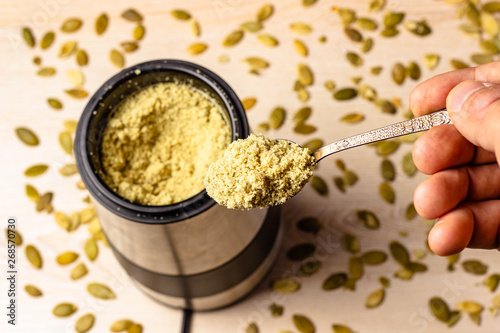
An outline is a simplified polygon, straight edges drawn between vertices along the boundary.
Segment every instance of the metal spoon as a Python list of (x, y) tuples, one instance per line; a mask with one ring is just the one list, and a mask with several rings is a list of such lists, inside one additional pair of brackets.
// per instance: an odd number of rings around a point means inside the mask
[(341, 151), (379, 141), (393, 138), (427, 130), (435, 126), (452, 123), (447, 111), (444, 109), (426, 115), (397, 123), (360, 134), (340, 140), (318, 149), (312, 153), (316, 163), (328, 156)]

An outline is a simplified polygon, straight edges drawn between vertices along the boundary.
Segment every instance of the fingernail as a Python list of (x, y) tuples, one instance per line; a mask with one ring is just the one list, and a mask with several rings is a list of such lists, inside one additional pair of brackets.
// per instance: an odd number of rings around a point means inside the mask
[(462, 106), (469, 96), (478, 90), (492, 85), (486, 82), (470, 81), (466, 81), (457, 86), (452, 92), (450, 97), (450, 101), (451, 111), (455, 112), (459, 112)]

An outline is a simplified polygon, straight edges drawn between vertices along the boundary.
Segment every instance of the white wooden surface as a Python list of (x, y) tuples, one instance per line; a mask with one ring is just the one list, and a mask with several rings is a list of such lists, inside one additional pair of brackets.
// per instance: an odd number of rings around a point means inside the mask
[[(25, 183), (32, 183), (41, 191), (55, 191), (54, 207), (67, 213), (85, 207), (81, 200), (88, 194), (75, 188), (78, 177), (62, 178), (57, 173), (58, 167), (72, 160), (58, 147), (57, 138), (64, 119), (78, 119), (86, 102), (69, 99), (61, 90), (71, 87), (65, 75), (66, 69), (77, 68), (73, 59), (62, 60), (57, 58), (58, 49), (63, 41), (75, 38), (89, 52), (90, 64), (83, 68), (86, 78), (85, 88), (91, 93), (117, 71), (108, 61), (108, 51), (129, 38), (134, 25), (120, 18), (120, 13), (132, 5), (144, 15), (147, 32), (139, 50), (126, 56), (127, 65), (159, 58), (186, 59), (208, 67), (227, 80), (241, 98), (256, 96), (259, 102), (247, 113), (252, 127), (266, 120), (271, 109), (280, 104), (292, 115), (302, 105), (292, 92), (296, 63), (307, 62), (315, 72), (315, 83), (310, 89), (313, 114), (309, 122), (318, 126), (318, 132), (308, 136), (294, 134), (290, 118), (282, 129), (267, 133), (273, 137), (285, 137), (301, 143), (318, 136), (328, 142), (400, 120), (402, 111), (396, 116), (383, 114), (361, 98), (343, 103), (335, 102), (322, 84), (330, 78), (340, 87), (352, 85), (349, 78), (362, 75), (364, 82), (376, 86), (380, 96), (401, 98), (406, 111), (408, 94), (417, 83), (408, 79), (400, 88), (391, 82), (389, 67), (396, 62), (420, 61), (425, 53), (434, 52), (442, 55), (442, 62), (433, 72), (423, 69), (423, 78), (449, 70), (448, 60), (454, 56), (468, 61), (468, 56), (477, 49), (476, 43), (459, 34), (453, 8), (435, 0), (388, 0), (388, 9), (406, 12), (406, 19), (427, 19), (433, 30), (432, 36), (420, 38), (403, 31), (394, 39), (376, 38), (374, 49), (365, 57), (365, 66), (354, 70), (344, 59), (345, 52), (358, 49), (343, 34), (337, 15), (329, 9), (333, 6), (354, 8), (361, 14), (381, 19), (381, 14), (373, 15), (366, 12), (367, 0), (336, 1), (322, 0), (309, 9), (303, 9), (299, 0), (269, 0), (275, 7), (275, 13), (262, 30), (275, 36), (281, 41), (278, 48), (268, 48), (258, 43), (255, 35), (247, 34), (239, 45), (227, 50), (221, 46), (222, 39), (242, 22), (254, 19), (255, 11), (266, 1), (220, 0), (198, 1), (164, 1), (5, 0), (0, 4), (1, 76), (0, 84), (1, 116), (0, 126), (2, 185), (0, 189), (0, 228), (4, 230), (8, 216), (16, 216), (26, 244), (35, 244), (43, 253), (44, 265), (42, 270), (33, 269), (25, 260), (24, 245), (19, 249), (18, 326), (6, 325), (6, 281), (2, 274), (0, 280), (1, 332), (73, 332), (74, 320), (86, 311), (95, 313), (97, 319), (92, 332), (106, 332), (114, 320), (127, 317), (143, 324), (145, 332), (179, 332), (181, 319), (180, 311), (161, 306), (137, 290), (107, 248), (102, 247), (96, 263), (88, 263), (89, 275), (76, 283), (69, 279), (70, 268), (58, 266), (55, 261), (57, 254), (67, 250), (76, 250), (83, 255), (82, 247), (89, 234), (84, 226), (69, 235), (56, 225), (51, 215), (37, 213), (24, 193)], [(297, 312), (313, 319), (318, 332), (330, 332), (332, 323), (343, 323), (358, 332), (447, 332), (446, 325), (439, 322), (429, 312), (428, 301), (433, 295), (441, 296), (453, 307), (457, 301), (476, 300), (489, 307), (493, 295), (480, 283), (485, 277), (465, 274), (460, 266), (452, 274), (446, 271), (447, 259), (429, 255), (422, 261), (429, 266), (428, 272), (416, 275), (410, 282), (391, 278), (397, 264), (391, 259), (382, 265), (367, 268), (355, 292), (341, 290), (326, 292), (321, 289), (322, 281), (331, 273), (347, 270), (349, 255), (339, 245), (340, 236), (348, 230), (359, 237), (362, 250), (377, 249), (388, 251), (388, 243), (393, 240), (401, 241), (410, 249), (424, 249), (427, 227), (420, 218), (409, 222), (404, 219), (405, 207), (411, 202), (413, 189), (424, 176), (406, 177), (399, 166), (402, 156), (412, 148), (405, 144), (391, 158), (398, 167), (396, 205), (388, 205), (378, 197), (378, 186), (382, 180), (379, 169), (380, 159), (371, 148), (364, 147), (338, 154), (359, 175), (360, 181), (343, 195), (331, 183), (332, 177), (340, 174), (334, 163), (335, 157), (324, 160), (316, 172), (328, 181), (330, 192), (327, 198), (319, 197), (309, 186), (284, 206), (284, 222), (287, 227), (282, 252), (270, 276), (250, 297), (235, 305), (218, 311), (194, 314), (191, 332), (242, 332), (248, 322), (255, 321), (263, 332), (295, 331), (291, 317)], [(296, 265), (285, 258), (286, 249), (301, 241), (313, 241), (319, 245), (323, 264), (317, 275), (301, 279), (302, 287), (296, 294), (276, 295), (269, 288), (269, 282), (296, 270)], [(38, 40), (47, 29), (57, 31), (56, 43), (46, 51), (28, 49), (19, 39), (21, 26), (31, 26)], [(498, 332), (498, 318), (493, 318), (485, 311), (482, 324), (479, 328), (465, 315), (450, 332)], [(384, 302), (379, 308), (368, 310), (364, 307), (365, 296), (380, 287), (378, 279), (381, 274), (392, 279)], [(117, 300), (97, 301), (86, 293), (85, 286), (90, 281), (106, 281), (118, 294)], [(172, 8), (187, 8), (199, 21), (203, 30), (200, 38), (193, 37), (187, 24), (172, 18), (169, 13)], [(316, 237), (297, 231), (295, 223), (304, 216), (318, 216), (326, 228)], [(382, 227), (375, 231), (366, 229), (356, 221), (354, 211), (360, 208), (374, 210), (382, 221)], [(241, 60), (248, 55), (259, 55), (269, 60), (272, 65), (259, 76), (250, 75)], [(490, 266), (489, 273), (500, 272), (498, 251), (465, 251), (462, 257), (480, 259)], [(42, 144), (34, 148), (23, 145), (14, 135), (14, 128), (21, 125), (31, 127), (39, 136)], [(59, 73), (53, 78), (38, 78), (31, 60), (34, 55), (41, 55), (45, 64), (55, 66)], [(53, 306), (62, 301), (72, 301), (80, 307), (77, 313), (65, 319), (55, 318), (51, 313)], [(64, 35), (58, 32), (61, 21), (72, 16), (83, 18), (84, 26), (78, 33)], [(25, 168), (40, 161), (51, 165), (48, 173), (36, 179), (27, 179), (22, 175)], [(103, 11), (110, 16), (109, 30), (98, 38), (93, 31), (94, 20)], [(294, 35), (287, 27), (296, 20), (313, 24), (314, 33), (304, 36)], [(366, 120), (356, 125), (343, 125), (337, 119), (351, 111), (365, 112)], [(209, 43), (209, 50), (200, 56), (187, 56), (186, 46), (197, 40)], [(293, 38), (302, 39), (310, 49), (310, 56), (302, 59), (293, 49)], [(267, 308), (271, 300), (283, 304), (286, 310), (281, 318), (272, 318)], [(21, 287), (31, 282), (43, 290), (44, 296), (37, 299), (28, 296)], [(64, 111), (56, 112), (47, 107), (46, 98), (54, 96), (64, 101)], [(0, 270), (6, 271), (6, 241), (0, 237)], [(369, 67), (383, 65), (385, 70), (378, 76), (370, 76)], [(231, 60), (229, 64), (219, 64), (218, 57), (227, 54)], [(327, 44), (317, 43), (322, 34), (328, 37)], [(408, 231), (409, 237), (401, 237), (399, 231)]]

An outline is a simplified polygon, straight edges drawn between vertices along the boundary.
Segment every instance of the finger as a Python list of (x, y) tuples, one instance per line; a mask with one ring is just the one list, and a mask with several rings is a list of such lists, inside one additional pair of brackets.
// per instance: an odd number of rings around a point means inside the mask
[(424, 181), (416, 188), (414, 196), (414, 204), (417, 211), (421, 216), (427, 219), (435, 219), (450, 211), (460, 203), (466, 201), (480, 201), (500, 198), (500, 167), (495, 163), (470, 167), (465, 167), (445, 170), (435, 174)]
[(500, 85), (475, 81), (465, 81), (456, 86), (449, 94), (447, 100), (447, 107), (454, 124), (460, 133), (470, 142), (487, 150), (495, 153), (498, 161), (500, 154)]
[(450, 212), (441, 217), (430, 232), (428, 237), (429, 245), (432, 251), (437, 254), (443, 256), (454, 254), (462, 251), (465, 247), (489, 249), (499, 249), (500, 236), (499, 232), (500, 226), (500, 200), (493, 200), (480, 202), (463, 204)]
[(453, 88), (460, 83), (467, 80), (473, 80), (500, 84), (500, 62), (493, 62), (483, 65), (444, 73), (433, 77), (419, 84), (412, 92), (410, 96), (410, 108), (416, 116), (420, 116), (430, 112), (440, 110), (446, 106), (446, 97)]
[(483, 149), (476, 147), (463, 137), (454, 125), (443, 125), (431, 129), (427, 132), (420, 136), (414, 144), (412, 153), (414, 163), (420, 171), (426, 174), (433, 174), (439, 171), (467, 164), (481, 164), (492, 163), (496, 161), (494, 154)]

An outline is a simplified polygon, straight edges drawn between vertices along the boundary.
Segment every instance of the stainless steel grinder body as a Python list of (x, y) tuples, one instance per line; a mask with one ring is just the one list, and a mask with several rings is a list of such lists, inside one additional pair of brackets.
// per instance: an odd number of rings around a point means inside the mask
[(249, 136), (249, 129), (244, 110), (238, 98), (229, 86), (215, 74), (200, 66), (179, 60), (157, 60), (136, 65), (121, 72), (104, 84), (90, 100), (83, 113), (79, 122), (75, 139), (75, 154), (79, 171), (86, 186), (90, 192), (104, 232), (117, 259), (142, 290), (155, 299), (171, 306), (199, 310), (210, 310), (231, 304), (246, 295), (260, 282), (271, 267), (277, 255), (281, 237), (279, 208), (247, 211), (230, 210), (218, 205), (204, 191), (180, 203), (164, 206), (146, 206), (130, 202), (114, 193), (98, 176), (101, 171), (100, 150), (103, 131), (106, 126), (110, 113), (123, 98), (148, 85), (160, 82), (174, 82), (191, 85), (210, 95), (225, 113), (226, 120), (232, 129), (232, 140)]

